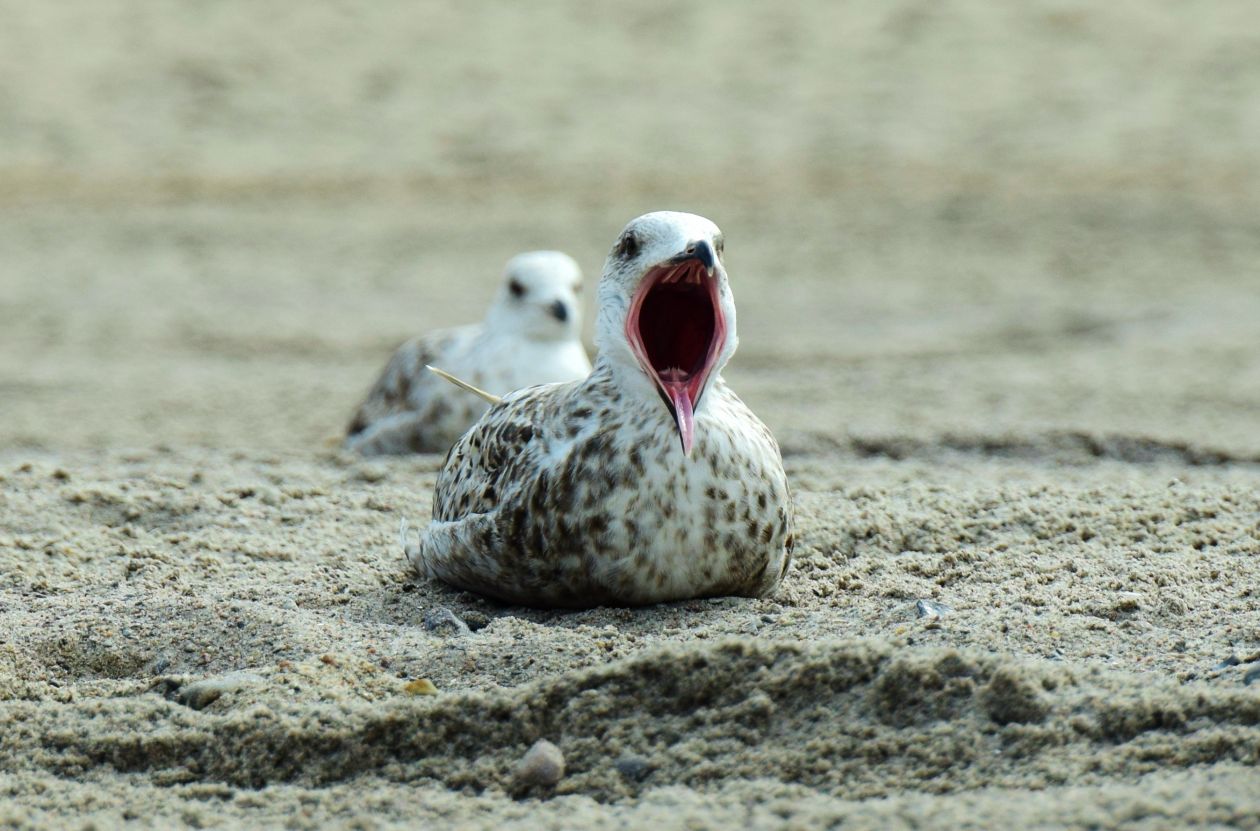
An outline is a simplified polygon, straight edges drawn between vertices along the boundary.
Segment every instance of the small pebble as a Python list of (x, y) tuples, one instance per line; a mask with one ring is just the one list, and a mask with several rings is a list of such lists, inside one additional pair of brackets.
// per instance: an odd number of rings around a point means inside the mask
[(440, 607), (426, 614), (423, 621), (425, 628), (432, 632), (449, 635), (466, 635), (471, 633), (470, 627), (447, 607)]
[(1236, 666), (1241, 662), (1236, 655), (1230, 655), (1219, 663), (1213, 666), (1211, 670), (1221, 670)]
[(617, 771), (626, 779), (635, 782), (641, 782), (651, 773), (651, 767), (649, 762), (641, 757), (632, 755), (625, 755), (618, 758), (614, 764)]
[(519, 789), (527, 789), (535, 787), (553, 787), (563, 778), (565, 771), (565, 762), (563, 754), (557, 746), (544, 739), (539, 739), (529, 750), (522, 759), (516, 771), (515, 782)]
[(916, 610), (918, 618), (937, 618), (942, 617), (949, 612), (953, 611), (952, 607), (946, 604), (926, 599), (920, 599), (916, 601)]
[(175, 700), (195, 710), (203, 709), (216, 701), (226, 693), (264, 682), (265, 678), (255, 673), (242, 670), (208, 678), (189, 684), (180, 686), (173, 691)]
[(406, 693), (410, 695), (436, 695), (438, 691), (435, 685), (428, 678), (421, 678), (408, 682), (403, 688)]

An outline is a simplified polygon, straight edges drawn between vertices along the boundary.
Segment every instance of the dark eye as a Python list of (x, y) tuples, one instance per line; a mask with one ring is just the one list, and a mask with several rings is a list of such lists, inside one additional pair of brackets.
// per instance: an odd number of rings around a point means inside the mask
[(624, 260), (628, 260), (634, 258), (638, 254), (640, 247), (640, 242), (636, 235), (631, 231), (627, 231), (618, 242), (615, 251), (616, 256)]
[(724, 250), (724, 237), (722, 234), (718, 234), (713, 240), (713, 244), (716, 252), (719, 257), (723, 256)]
[(517, 280), (514, 279), (509, 282), (509, 291), (514, 298), (521, 298), (525, 293), (525, 287)]

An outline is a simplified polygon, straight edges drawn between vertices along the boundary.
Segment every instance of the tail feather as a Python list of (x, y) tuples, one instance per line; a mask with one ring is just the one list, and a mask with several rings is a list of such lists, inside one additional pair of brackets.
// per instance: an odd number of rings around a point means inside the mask
[(487, 392), (464, 381), (438, 368), (426, 364), (426, 369), (458, 387), (474, 394), (480, 397), (492, 405), (498, 405), (502, 400), (502, 398)]

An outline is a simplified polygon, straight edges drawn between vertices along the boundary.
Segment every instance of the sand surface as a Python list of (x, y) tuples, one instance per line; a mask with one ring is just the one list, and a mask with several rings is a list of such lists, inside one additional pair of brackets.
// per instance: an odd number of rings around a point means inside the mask
[[(1260, 34), (1251, 2), (806, 4), (758, 10), (721, 3), (377, 4), (373, 6), (0, 0), (0, 614), (0, 827), (459, 827), (463, 828), (1260, 827), (1260, 141)], [(414, 332), (478, 318), (509, 255), (530, 247), (570, 250), (594, 280), (612, 238), (631, 216), (664, 207), (702, 212), (723, 226), (742, 342), (727, 379), (780, 437), (799, 508), (798, 560), (778, 596), (563, 614), (506, 607), (415, 579), (395, 545), (398, 519), (425, 520), (440, 457), (362, 461), (336, 449), (340, 431), (393, 345)], [(540, 737), (561, 748), (567, 773), (554, 788), (520, 786), (515, 767)]]

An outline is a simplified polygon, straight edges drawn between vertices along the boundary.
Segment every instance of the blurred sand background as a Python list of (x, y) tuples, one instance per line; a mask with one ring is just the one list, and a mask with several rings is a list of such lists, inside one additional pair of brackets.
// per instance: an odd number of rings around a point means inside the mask
[[(443, 827), (1260, 827), (1260, 25), (1252, 2), (753, 4), (449, 3), (293, 4), (0, 1), (0, 826)], [(726, 377), (780, 438), (800, 506), (798, 563), (778, 597), (560, 615), (506, 607), (412, 580), (394, 546), (398, 517), (426, 517), (439, 457), (357, 461), (334, 447), (354, 406), (397, 341), (428, 328), (478, 319), (509, 256), (525, 248), (559, 247), (579, 258), (592, 286), (609, 245), (628, 218), (660, 207), (701, 212), (724, 228), (742, 343)], [(569, 771), (554, 792), (521, 794), (511, 786), (515, 762), (541, 736), (564, 751)], [(943, 617), (918, 617), (920, 598), (950, 606)]]

